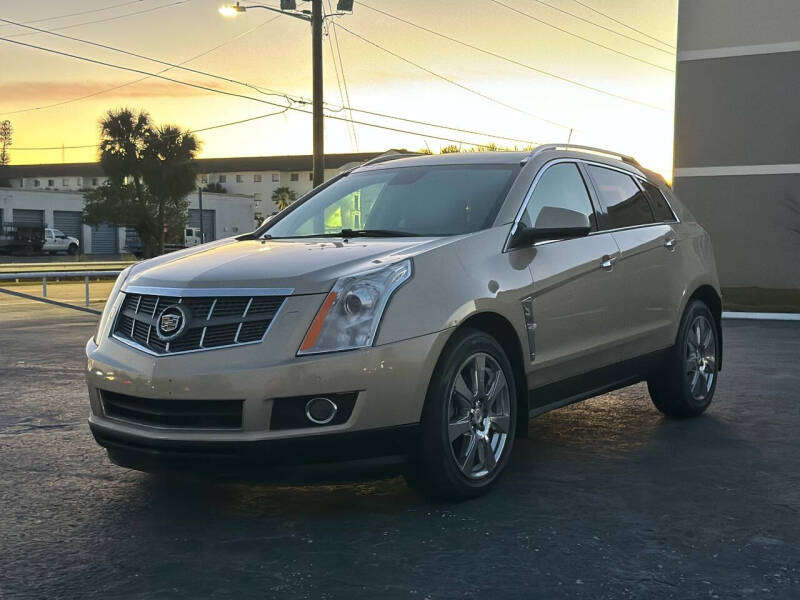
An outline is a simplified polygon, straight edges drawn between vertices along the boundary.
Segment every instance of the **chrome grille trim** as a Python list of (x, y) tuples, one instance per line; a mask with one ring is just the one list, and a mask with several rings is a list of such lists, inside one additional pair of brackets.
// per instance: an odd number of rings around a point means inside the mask
[[(176, 289), (170, 289), (170, 295), (137, 294), (138, 289), (150, 291), (163, 288), (137, 288), (132, 286), (125, 291), (114, 321), (111, 337), (134, 348), (155, 356), (166, 356), (247, 345), (262, 342), (285, 303), (286, 297), (271, 293), (275, 290), (261, 290), (269, 293), (250, 295), (241, 293), (236, 295), (208, 296), (195, 295), (179, 296)], [(190, 314), (184, 331), (179, 337), (167, 342), (163, 341), (154, 334), (159, 307), (171, 304), (182, 304)]]

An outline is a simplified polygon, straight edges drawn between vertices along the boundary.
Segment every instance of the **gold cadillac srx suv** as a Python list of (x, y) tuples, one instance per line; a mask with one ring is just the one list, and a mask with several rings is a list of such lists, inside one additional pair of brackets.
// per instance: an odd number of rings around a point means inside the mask
[(250, 234), (206, 244), (136, 264), (120, 274), (87, 349), (91, 431), (117, 465), (148, 471), (199, 468), (224, 471), (405, 455), (407, 479), (438, 497), (467, 498), (487, 491), (507, 465), (516, 435), (526, 435), (529, 417), (644, 380), (657, 410), (680, 418), (702, 414), (713, 398), (722, 356), (720, 293), (710, 238), (661, 178), (629, 157), (589, 148), (545, 144), (528, 153), (479, 153), (383, 157), (341, 174), (303, 197)]

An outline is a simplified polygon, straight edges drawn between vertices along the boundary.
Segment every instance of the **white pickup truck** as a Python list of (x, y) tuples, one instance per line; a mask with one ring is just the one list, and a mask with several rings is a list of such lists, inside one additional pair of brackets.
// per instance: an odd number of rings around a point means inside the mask
[(65, 252), (71, 255), (77, 255), (80, 247), (80, 242), (76, 237), (68, 236), (58, 229), (45, 228), (44, 245), (43, 243), (42, 250), (50, 253)]

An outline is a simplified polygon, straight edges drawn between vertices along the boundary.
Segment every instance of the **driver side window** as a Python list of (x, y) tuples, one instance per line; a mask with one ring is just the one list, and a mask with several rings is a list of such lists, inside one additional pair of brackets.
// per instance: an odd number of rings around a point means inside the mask
[(596, 226), (595, 217), (586, 185), (576, 163), (560, 163), (548, 167), (537, 183), (521, 221), (526, 227), (539, 228), (566, 228), (590, 226), (594, 230)]

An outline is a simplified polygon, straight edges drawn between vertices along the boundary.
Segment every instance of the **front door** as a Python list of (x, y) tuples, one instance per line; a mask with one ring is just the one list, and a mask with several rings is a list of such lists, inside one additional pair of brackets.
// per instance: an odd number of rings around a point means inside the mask
[[(612, 234), (597, 231), (597, 221), (586, 183), (576, 163), (566, 161), (549, 164), (538, 177), (521, 221), (524, 226), (538, 228), (555, 228), (574, 225), (580, 215), (591, 228), (591, 233), (585, 237), (537, 243), (530, 267), (533, 281), (532, 314), (535, 351), (533, 369), (529, 378), (529, 388), (534, 388), (591, 371), (616, 361), (613, 352), (607, 351), (614, 345), (617, 335), (613, 316), (620, 292), (616, 268), (619, 250)], [(534, 393), (532, 408), (547, 401), (539, 402)]]

